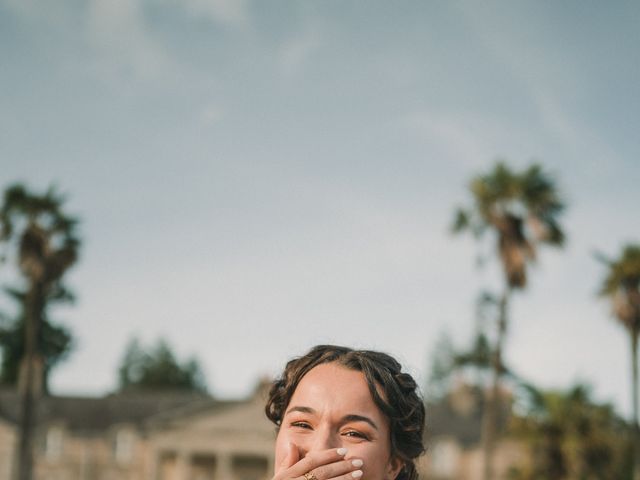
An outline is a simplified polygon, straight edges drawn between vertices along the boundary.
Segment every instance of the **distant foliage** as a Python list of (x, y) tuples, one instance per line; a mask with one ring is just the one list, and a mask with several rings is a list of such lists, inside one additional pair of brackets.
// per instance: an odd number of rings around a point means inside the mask
[(615, 316), (631, 335), (637, 337), (640, 333), (640, 244), (629, 244), (624, 247), (620, 256), (612, 260), (607, 259), (603, 256), (600, 257), (608, 266), (606, 277), (601, 285), (600, 294), (611, 299), (612, 311)]
[(189, 359), (182, 363), (178, 361), (167, 342), (163, 340), (159, 340), (156, 345), (145, 349), (141, 346), (139, 341), (134, 338), (129, 343), (120, 364), (118, 371), (119, 387), (121, 391), (134, 389), (157, 390), (187, 390), (201, 392), (207, 392), (206, 382), (199, 363), (193, 358)]
[(515, 480), (555, 479), (560, 480), (605, 479), (631, 480), (632, 464), (631, 445), (626, 434), (628, 426), (614, 411), (611, 406), (594, 402), (591, 397), (589, 388), (583, 385), (577, 385), (565, 391), (540, 391), (530, 387), (529, 393), (528, 411), (512, 417), (509, 432), (512, 436), (522, 441), (529, 452), (528, 461), (522, 465), (514, 465), (508, 478)]
[(631, 351), (631, 369), (632, 420), (633, 429), (630, 435), (633, 445), (635, 478), (640, 478), (640, 425), (639, 400), (640, 390), (639, 383), (638, 360), (640, 333), (640, 244), (627, 244), (618, 258), (610, 259), (601, 254), (597, 255), (608, 267), (606, 275), (600, 289), (600, 295), (610, 300), (613, 315), (625, 329), (629, 336)]
[(428, 399), (432, 401), (437, 401), (445, 397), (451, 388), (451, 376), (455, 369), (454, 365), (455, 361), (454, 359), (455, 355), (454, 346), (448, 334), (442, 334), (432, 348), (430, 372), (426, 380), (426, 385), (425, 392)]
[[(480, 390), (486, 389), (487, 377), (491, 370), (491, 352), (489, 342), (484, 332), (478, 331), (468, 346), (460, 347), (454, 344), (448, 334), (442, 334), (434, 345), (431, 360), (431, 367), (426, 386), (426, 396), (431, 401), (438, 401), (446, 397), (452, 390), (455, 378), (465, 383), (473, 386)], [(502, 373), (511, 377), (512, 373), (503, 365)]]

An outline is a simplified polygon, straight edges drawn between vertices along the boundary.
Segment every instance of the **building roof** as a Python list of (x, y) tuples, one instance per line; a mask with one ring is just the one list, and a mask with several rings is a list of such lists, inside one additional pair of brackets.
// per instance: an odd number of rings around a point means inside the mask
[[(106, 395), (102, 397), (56, 396), (45, 396), (38, 401), (38, 422), (42, 424), (60, 423), (70, 430), (87, 433), (101, 432), (116, 424), (132, 424), (142, 429), (146, 422), (156, 415), (165, 415), (185, 409), (206, 405), (211, 406), (217, 403), (212, 397), (199, 393), (179, 391), (145, 392), (138, 391)], [(18, 424), (20, 412), (20, 399), (16, 390), (0, 389), (0, 417), (12, 424)]]
[[(186, 419), (221, 413), (240, 406), (253, 404), (262, 411), (266, 395), (266, 387), (261, 383), (249, 398), (238, 400), (219, 400), (205, 394), (181, 391), (132, 391), (97, 397), (63, 396), (46, 396), (40, 399), (38, 406), (38, 423), (44, 425), (58, 423), (77, 434), (86, 435), (97, 435), (117, 425), (129, 424), (143, 431), (161, 429), (178, 424)], [(425, 435), (427, 445), (439, 437), (449, 437), (455, 439), (464, 449), (480, 444), (481, 432), (483, 395), (480, 390), (467, 386), (462, 386), (453, 390), (446, 397), (426, 405), (426, 426)], [(14, 425), (19, 422), (20, 398), (14, 389), (0, 389), (0, 418)], [(505, 425), (509, 412), (509, 402), (504, 402), (500, 417), (501, 428)]]
[(477, 445), (480, 441), (481, 431), (482, 414), (479, 408), (472, 411), (463, 413), (458, 411), (447, 401), (441, 402), (427, 405), (426, 412), (426, 435), (428, 444), (430, 440), (443, 436), (450, 436), (454, 438), (465, 448), (473, 445)]
[[(479, 444), (481, 440), (482, 428), (482, 417), (485, 400), (483, 390), (470, 385), (462, 384), (455, 388), (446, 396), (438, 401), (427, 404), (426, 409), (426, 438), (427, 444), (438, 437), (452, 437), (465, 449)], [(504, 430), (510, 414), (511, 401), (510, 394), (505, 392), (498, 414), (498, 430)]]

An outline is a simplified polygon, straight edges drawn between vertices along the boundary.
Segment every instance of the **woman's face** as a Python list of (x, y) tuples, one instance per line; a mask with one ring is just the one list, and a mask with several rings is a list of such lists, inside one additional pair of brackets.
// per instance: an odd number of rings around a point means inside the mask
[(348, 369), (333, 362), (316, 366), (301, 379), (288, 405), (281, 423), (276, 442), (275, 465), (281, 465), (286, 456), (291, 444), (297, 448), (299, 459), (303, 458), (308, 452), (342, 447), (348, 450), (345, 459), (362, 459), (363, 480), (394, 480), (403, 464), (396, 458), (392, 458), (390, 448), (390, 436), (388, 420), (374, 403), (364, 376), (361, 372)]

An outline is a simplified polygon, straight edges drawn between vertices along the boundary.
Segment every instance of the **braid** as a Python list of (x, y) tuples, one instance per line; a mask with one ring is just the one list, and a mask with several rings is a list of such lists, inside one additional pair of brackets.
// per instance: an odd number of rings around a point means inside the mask
[(279, 427), (290, 399), (303, 376), (316, 366), (321, 364), (335, 362), (347, 368), (362, 372), (366, 380), (374, 402), (389, 420), (391, 453), (403, 462), (403, 467), (395, 480), (418, 480), (415, 461), (424, 451), (423, 437), (425, 413), (424, 403), (419, 394), (417, 385), (412, 376), (402, 370), (401, 365), (391, 356), (381, 352), (365, 350), (354, 350), (344, 347), (328, 345), (315, 346), (308, 354), (288, 362), (281, 377), (272, 384), (265, 410), (267, 417)]

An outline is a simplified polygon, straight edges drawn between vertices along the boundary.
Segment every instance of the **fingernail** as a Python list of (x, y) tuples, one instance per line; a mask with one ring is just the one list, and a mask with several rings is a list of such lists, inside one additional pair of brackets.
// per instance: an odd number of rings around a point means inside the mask
[(363, 464), (363, 460), (359, 459), (355, 459), (351, 462), (354, 467), (361, 467)]
[(345, 448), (339, 448), (336, 450), (338, 454), (343, 456), (347, 453), (347, 449)]
[(363, 471), (361, 470), (357, 470), (353, 472), (351, 474), (353, 478), (359, 478), (363, 475)]

